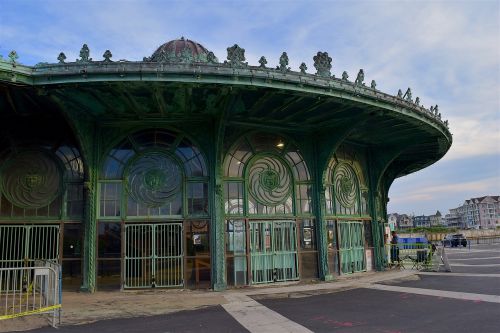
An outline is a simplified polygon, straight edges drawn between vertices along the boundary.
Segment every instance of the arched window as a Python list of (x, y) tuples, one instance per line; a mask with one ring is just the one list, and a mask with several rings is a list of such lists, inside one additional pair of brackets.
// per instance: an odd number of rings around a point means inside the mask
[(326, 215), (335, 215), (339, 216), (350, 215), (368, 215), (368, 200), (367, 202), (368, 189), (363, 176), (362, 163), (355, 158), (344, 153), (340, 152), (333, 157), (330, 162), (326, 173), (325, 184)]
[(224, 163), (225, 189), (225, 214), (238, 216), (247, 215), (312, 215), (311, 199), (312, 183), (309, 171), (297, 147), (291, 142), (283, 137), (274, 134), (252, 133), (241, 138), (230, 150), (227, 154)]
[(100, 184), (100, 201), (99, 214), (101, 218), (112, 218), (158, 217), (208, 216), (208, 174), (205, 160), (200, 151), (187, 137), (164, 129), (156, 129), (143, 131), (129, 135), (118, 145), (109, 151), (101, 171)]
[[(72, 145), (59, 142), (47, 142), (42, 145), (16, 145), (3, 150), (0, 154), (0, 219), (32, 218), (41, 219), (63, 219), (74, 218), (78, 219), (82, 217), (83, 209), (82, 185), (83, 181), (83, 164), (78, 149)], [(65, 198), (67, 205), (62, 205)]]

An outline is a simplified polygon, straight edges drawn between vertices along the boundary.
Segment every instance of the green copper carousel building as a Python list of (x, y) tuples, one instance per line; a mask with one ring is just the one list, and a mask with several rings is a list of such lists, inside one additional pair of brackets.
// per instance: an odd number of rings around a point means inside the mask
[(283, 53), (276, 68), (266, 67), (267, 59), (262, 56), (257, 67), (245, 63), (245, 50), (237, 45), (227, 48), (227, 60), (219, 61), (214, 54), (196, 42), (183, 38), (165, 43), (143, 61), (114, 60), (108, 49), (101, 60), (92, 59), (87, 44), (80, 50), (80, 58), (70, 63), (62, 52), (56, 64), (40, 63), (33, 67), (20, 64), (14, 51), (0, 61), (0, 267), (28, 266), (36, 258), (62, 263), (63, 287), (87, 290), (166, 287), (223, 289), (230, 287), (310, 279), (330, 280), (338, 275), (385, 268), (384, 234), (389, 187), (395, 179), (421, 169), (439, 160), (451, 146), (452, 137), (436, 106), (428, 110), (408, 91), (393, 96), (377, 90), (375, 81), (365, 85), (363, 69), (352, 82), (345, 71), (339, 79), (331, 75), (332, 60), (325, 51), (314, 56), (315, 74), (308, 72), (304, 62), (296, 72), (288, 68), (288, 55)]

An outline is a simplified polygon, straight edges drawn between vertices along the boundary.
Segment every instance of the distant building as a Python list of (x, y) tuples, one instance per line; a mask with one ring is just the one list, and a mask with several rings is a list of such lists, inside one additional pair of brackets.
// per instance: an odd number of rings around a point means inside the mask
[(455, 209), (450, 209), (450, 213), (445, 215), (445, 222), (448, 227), (465, 228), (466, 228), (466, 225), (465, 220), (462, 216), (459, 211), (459, 208), (453, 208)]
[(442, 215), (439, 210), (435, 213), (437, 214), (431, 215), (429, 216), (430, 224), (430, 226), (442, 226), (444, 223), (442, 216)]
[(484, 197), (473, 198), (465, 200), (464, 204), (456, 208), (450, 209), (450, 213), (446, 215), (446, 224), (449, 226), (458, 226), (464, 228), (479, 228), (483, 229), (494, 228), (500, 225), (500, 196), (482, 196)]
[(431, 221), (429, 216), (423, 215), (419, 215), (421, 216), (414, 216), (413, 219), (413, 223), (415, 227), (430, 227), (431, 225)]
[(413, 221), (412, 217), (406, 214), (400, 214), (402, 215), (398, 215), (397, 223), (398, 229), (404, 229), (413, 228)]
[(398, 214), (396, 213), (392, 213), (394, 214), (389, 214), (387, 219), (390, 230), (392, 231), (396, 229), (397, 229), (397, 224)]

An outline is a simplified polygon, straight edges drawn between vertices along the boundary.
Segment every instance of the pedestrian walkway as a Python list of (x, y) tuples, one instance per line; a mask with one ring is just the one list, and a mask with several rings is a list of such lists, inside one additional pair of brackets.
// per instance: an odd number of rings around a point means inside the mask
[(231, 293), (224, 296), (230, 302), (223, 305), (223, 308), (244, 327), (251, 332), (296, 333), (308, 333), (312, 331), (297, 323), (262, 305), (246, 295), (239, 293)]

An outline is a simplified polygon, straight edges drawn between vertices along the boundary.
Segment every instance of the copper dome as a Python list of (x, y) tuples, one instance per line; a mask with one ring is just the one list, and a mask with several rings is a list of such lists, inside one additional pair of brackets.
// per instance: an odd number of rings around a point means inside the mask
[(157, 48), (150, 58), (145, 58), (144, 61), (159, 62), (210, 62), (219, 62), (213, 53), (197, 42), (182, 37), (179, 39), (171, 40)]

